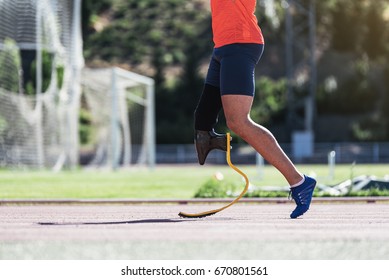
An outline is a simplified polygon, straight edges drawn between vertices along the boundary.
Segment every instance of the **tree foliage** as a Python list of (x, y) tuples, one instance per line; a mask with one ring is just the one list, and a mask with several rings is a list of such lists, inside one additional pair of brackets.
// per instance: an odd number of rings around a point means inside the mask
[(20, 93), (19, 74), (20, 76), (21, 61), (20, 57), (19, 50), (15, 41), (9, 38), (6, 38), (3, 43), (4, 47), (0, 52), (0, 87), (11, 92), (16, 93)]

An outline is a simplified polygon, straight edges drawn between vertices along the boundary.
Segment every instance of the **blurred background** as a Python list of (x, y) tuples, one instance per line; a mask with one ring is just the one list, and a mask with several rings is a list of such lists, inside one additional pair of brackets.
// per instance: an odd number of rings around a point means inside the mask
[[(209, 0), (102, 0), (98, 1), (86, 0), (0, 0), (0, 168), (47, 168), (58, 170), (83, 166), (105, 166), (115, 169), (121, 166), (193, 163), (197, 161), (193, 143), (193, 113), (202, 90), (203, 82), (213, 47), (209, 6)], [(257, 16), (266, 40), (265, 52), (256, 70), (256, 95), (252, 113), (254, 120), (270, 129), (293, 160), (299, 163), (326, 163), (331, 159), (341, 163), (388, 163), (389, 158), (389, 3), (385, 0), (329, 0), (325, 1), (305, 0), (257, 0)], [(256, 153), (238, 138), (234, 137), (233, 159), (236, 163), (257, 164), (262, 161)], [(224, 153), (215, 152), (209, 156), (208, 163), (224, 163)], [(217, 131), (227, 132), (224, 120), (221, 115)]]

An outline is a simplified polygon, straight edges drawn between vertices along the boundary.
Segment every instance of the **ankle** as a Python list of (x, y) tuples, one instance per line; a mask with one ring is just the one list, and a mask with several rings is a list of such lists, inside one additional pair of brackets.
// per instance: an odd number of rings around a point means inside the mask
[(298, 180), (300, 181), (295, 181), (295, 183), (290, 184), (290, 187), (291, 189), (297, 187), (301, 185), (305, 182), (305, 177), (303, 174), (302, 177)]

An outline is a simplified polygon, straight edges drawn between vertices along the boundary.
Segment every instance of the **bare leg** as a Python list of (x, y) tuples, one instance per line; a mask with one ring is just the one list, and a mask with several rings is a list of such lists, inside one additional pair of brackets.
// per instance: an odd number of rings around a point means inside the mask
[(253, 97), (244, 95), (223, 95), (222, 100), (223, 108), (227, 123), (227, 126), (249, 144), (271, 164), (281, 172), (290, 185), (294, 185), (300, 182), (304, 179), (303, 175), (298, 171), (294, 165), (281, 148), (274, 137), (271, 132), (264, 127), (254, 122), (249, 116), (252, 105)]

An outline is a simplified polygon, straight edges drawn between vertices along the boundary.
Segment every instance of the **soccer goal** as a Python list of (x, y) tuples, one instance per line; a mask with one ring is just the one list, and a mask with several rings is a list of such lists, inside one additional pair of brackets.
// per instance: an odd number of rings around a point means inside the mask
[(14, 0), (10, 1), (0, 1), (0, 166), (14, 167), (51, 168), (61, 169), (63, 166), (74, 167), (78, 164), (78, 112), (80, 96), (79, 79), (83, 65), (80, 12), (81, 6), (81, 0)]
[(150, 78), (119, 68), (118, 67), (93, 69), (85, 68), (82, 73), (82, 100), (81, 104), (82, 110), (86, 110), (90, 116), (91, 128), (86, 146), (82, 153), (86, 159), (84, 163), (90, 166), (107, 167), (116, 169), (122, 166), (141, 165), (153, 168), (155, 164), (155, 127), (154, 104), (154, 80)]

